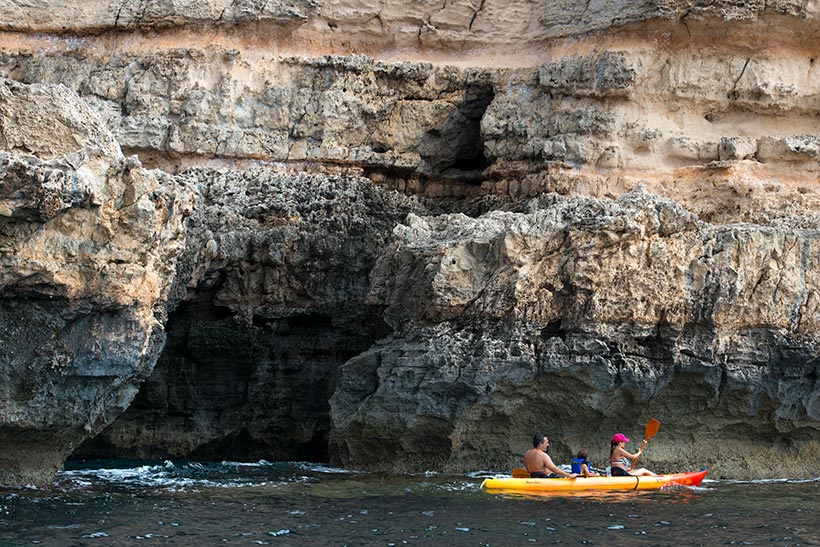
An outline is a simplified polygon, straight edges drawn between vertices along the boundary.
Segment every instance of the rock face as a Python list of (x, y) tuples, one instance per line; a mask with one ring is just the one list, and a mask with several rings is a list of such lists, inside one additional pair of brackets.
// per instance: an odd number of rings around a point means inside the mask
[(0, 418), (2, 485), (45, 481), (65, 456), (310, 459), (369, 469), (457, 471), (515, 466), (537, 429), (551, 434), (553, 458), (564, 460), (582, 446), (601, 464), (616, 429), (636, 437), (650, 416), (664, 424), (644, 463), (664, 471), (707, 464), (717, 476), (813, 476), (818, 450), (817, 230), (819, 226), (820, 6), (816, 1), (708, 2), (662, 0), (578, 3), (557, 0), (456, 2), (162, 0), (117, 3), (30, 1), (0, 5), (0, 220), (3, 227), (0, 260)]
[(177, 256), (185, 240), (184, 217), (190, 212), (192, 195), (168, 176), (145, 170), (135, 160), (126, 160), (109, 132), (79, 98), (64, 88), (28, 86), (0, 80), (0, 139), (5, 151), (0, 154), (2, 249), (0, 253), (0, 352), (3, 356), (0, 379), (0, 484), (19, 485), (47, 480), (77, 445), (103, 428), (128, 406), (140, 385), (154, 367), (164, 339), (163, 324)]
[[(331, 406), (335, 427), (331, 443), (339, 460), (395, 471), (403, 467), (502, 468), (520, 456), (520, 440), (510, 438), (509, 431), (548, 428), (560, 453), (587, 446), (597, 461), (607, 461), (609, 432), (645, 423), (651, 416), (676, 416), (664, 429), (663, 442), (652, 449), (653, 464), (665, 467), (707, 465), (721, 468), (733, 460), (736, 474), (775, 473), (785, 459), (796, 474), (812, 473), (809, 455), (816, 453), (820, 398), (817, 383), (818, 231), (736, 225), (720, 227), (704, 223), (674, 203), (639, 190), (613, 202), (580, 197), (531, 204), (532, 213), (493, 212), (474, 219), (459, 214), (423, 218), (414, 216), (394, 230), (393, 241), (373, 270), (370, 301), (386, 306), (385, 316), (394, 328), (393, 334), (344, 366)], [(768, 438), (781, 449), (748, 454), (751, 439)]]
[(388, 332), (378, 307), (366, 304), (368, 273), (394, 226), (418, 205), (404, 196), (375, 187), (368, 179), (319, 175), (284, 176), (262, 169), (226, 173), (207, 170), (191, 170), (179, 176), (198, 189), (201, 202), (189, 224), (189, 247), (180, 267), (199, 282), (172, 316), (168, 326), (168, 342), (154, 374), (149, 378), (131, 408), (99, 437), (81, 448), (76, 455), (155, 458), (171, 456), (209, 458), (310, 460), (327, 461), (330, 424), (329, 400), (341, 365)]
[[(483, 182), (493, 192), (507, 191), (510, 175), (542, 172), (545, 164), (570, 169), (562, 184), (582, 193), (624, 193), (625, 177), (636, 176), (651, 189), (677, 198), (686, 188), (670, 190), (669, 185), (681, 186), (674, 168), (735, 165), (753, 178), (800, 181), (817, 178), (820, 149), (815, 120), (820, 87), (813, 57), (750, 57), (749, 52), (702, 47), (716, 30), (706, 28), (694, 44), (683, 43), (682, 30), (670, 31), (661, 50), (649, 35), (628, 48), (619, 43), (602, 52), (554, 53), (538, 66), (507, 69), (377, 61), (366, 56), (274, 57), (253, 50), (239, 51), (218, 46), (141, 51), (117, 47), (101, 52), (8, 53), (1, 60), (0, 73), (28, 82), (64, 83), (88, 100), (113, 131), (121, 145), (172, 171), (187, 164), (185, 158), (322, 162), (366, 167), (367, 171), (402, 175), (388, 178), (394, 187), (435, 197), (475, 195)], [(569, 181), (599, 177), (603, 171), (609, 180), (592, 185)], [(556, 189), (542, 182), (528, 189), (533, 194)], [(429, 180), (442, 177), (461, 182), (442, 186)]]

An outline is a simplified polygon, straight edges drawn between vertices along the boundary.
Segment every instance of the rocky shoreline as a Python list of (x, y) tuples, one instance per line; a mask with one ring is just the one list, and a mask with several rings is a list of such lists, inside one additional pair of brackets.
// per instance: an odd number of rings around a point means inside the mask
[(638, 437), (650, 416), (664, 424), (644, 463), (665, 472), (706, 465), (717, 478), (816, 477), (820, 412), (818, 313), (820, 138), (820, 47), (809, 37), (820, 30), (820, 8), (815, 3), (641, 2), (585, 6), (552, 1), (409, 8), (402, 3), (210, 2), (124, 2), (116, 12), (92, 6), (37, 1), (0, 10), (0, 291), (0, 486), (46, 484), (67, 457), (309, 460), (380, 471), (506, 469), (517, 464), (534, 431), (547, 430), (557, 461), (584, 446), (596, 462), (604, 461), (613, 430)]

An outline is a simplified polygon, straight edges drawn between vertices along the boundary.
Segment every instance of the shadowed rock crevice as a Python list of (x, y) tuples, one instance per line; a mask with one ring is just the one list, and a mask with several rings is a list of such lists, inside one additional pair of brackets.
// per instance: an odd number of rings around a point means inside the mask
[(472, 87), (465, 90), (463, 99), (455, 105), (455, 110), (443, 120), (440, 126), (427, 130), (423, 135), (419, 144), (419, 151), (422, 161), (418, 171), (424, 174), (435, 176), (443, 176), (456, 179), (480, 179), (483, 171), (489, 164), (484, 154), (484, 143), (481, 131), (481, 121), (494, 96), (493, 87)]

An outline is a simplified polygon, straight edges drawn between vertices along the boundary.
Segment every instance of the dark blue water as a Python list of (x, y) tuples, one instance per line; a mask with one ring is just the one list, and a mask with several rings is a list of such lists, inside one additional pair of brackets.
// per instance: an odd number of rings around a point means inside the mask
[(171, 462), (137, 463), (105, 461), (78, 465), (60, 474), (52, 490), (0, 491), (0, 547), (43, 545), (64, 547), (162, 545), (394, 546), (623, 545), (726, 545), (799, 546), (820, 545), (820, 480), (792, 480), (744, 482), (708, 481), (700, 488), (678, 488), (659, 491), (553, 496), (494, 495), (479, 489), (481, 479), (494, 473), (480, 472), (462, 476), (433, 474), (397, 477), (353, 472), (308, 464), (259, 462), (255, 464)]

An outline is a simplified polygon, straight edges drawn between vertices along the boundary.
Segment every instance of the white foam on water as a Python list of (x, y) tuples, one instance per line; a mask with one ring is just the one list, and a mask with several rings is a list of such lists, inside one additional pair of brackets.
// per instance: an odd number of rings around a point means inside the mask
[(256, 462), (246, 462), (226, 461), (222, 461), (221, 465), (225, 466), (238, 467), (270, 467), (276, 465), (276, 464), (263, 459)]
[(322, 464), (306, 462), (292, 462), (296, 467), (304, 470), (321, 473), (334, 474), (361, 474), (361, 471), (339, 468), (329, 466)]
[(510, 471), (478, 470), (480, 471), (475, 471), (466, 473), (467, 477), (479, 479), (492, 478), (501, 478), (510, 476)]
[(60, 473), (61, 478), (69, 479), (72, 489), (81, 489), (90, 487), (96, 484), (117, 485), (127, 487), (168, 489), (172, 491), (179, 490), (205, 488), (230, 488), (254, 486), (258, 483), (244, 479), (212, 480), (208, 478), (190, 477), (180, 474), (180, 470), (191, 469), (198, 471), (208, 471), (206, 467), (195, 463), (186, 465), (178, 469), (174, 463), (166, 460), (162, 465), (145, 465), (123, 468), (110, 468), (84, 469), (64, 471)]
[(460, 483), (447, 483), (435, 485), (438, 489), (444, 490), (450, 492), (460, 492), (478, 490), (481, 484), (474, 482), (462, 482)]
[(118, 466), (112, 461), (112, 467), (96, 467), (93, 463), (88, 467), (63, 471), (58, 474), (57, 486), (64, 491), (92, 489), (96, 487), (147, 488), (175, 491), (198, 491), (209, 488), (244, 488), (261, 487), (276, 488), (294, 484), (301, 484), (321, 481), (321, 475), (361, 475), (361, 471), (340, 468), (318, 463), (306, 462), (271, 462), (264, 460), (253, 462), (175, 462), (168, 460), (161, 463), (145, 463), (135, 462), (131, 465)]
[(763, 479), (741, 480), (710, 480), (708, 481), (704, 480), (704, 482), (716, 483), (739, 484), (799, 484), (820, 482), (820, 477), (815, 477), (813, 478), (781, 478)]
[(703, 486), (685, 485), (672, 484), (670, 485), (663, 486), (659, 489), (662, 491), (671, 492), (679, 491), (700, 492), (708, 492), (713, 490), (713, 488)]

